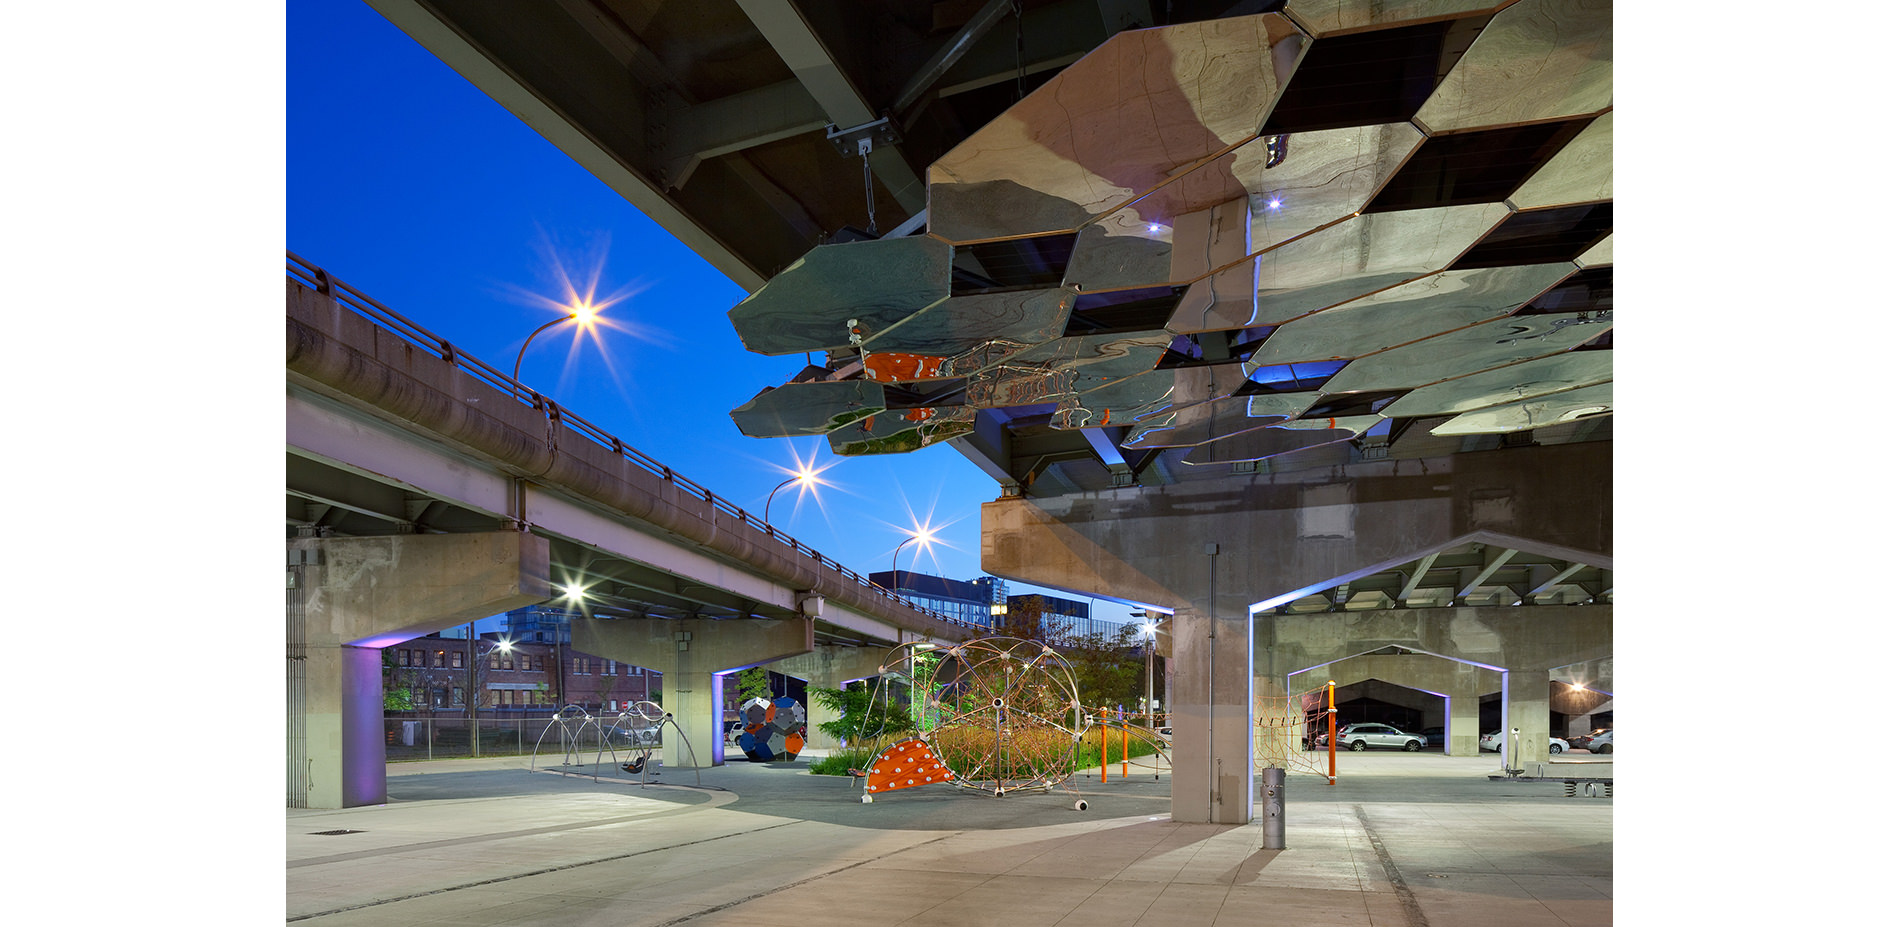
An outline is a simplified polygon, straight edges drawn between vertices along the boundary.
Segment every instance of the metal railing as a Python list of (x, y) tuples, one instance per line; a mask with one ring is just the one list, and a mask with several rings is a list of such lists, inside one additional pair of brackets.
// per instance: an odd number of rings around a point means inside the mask
[(988, 630), (986, 626), (924, 608), (840, 564), (624, 442), (497, 369), (411, 321), (292, 252), (287, 252), (287, 275), (344, 305), (366, 318), (533, 408), (553, 425), (562, 425), (735, 518), (876, 594), (925, 615), (972, 630)]

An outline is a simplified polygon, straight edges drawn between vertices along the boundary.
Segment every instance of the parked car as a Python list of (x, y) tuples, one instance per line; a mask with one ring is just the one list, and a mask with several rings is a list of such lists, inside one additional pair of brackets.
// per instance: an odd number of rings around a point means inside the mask
[[(1479, 750), (1485, 752), (1499, 752), (1508, 740), (1508, 736), (1500, 731), (1494, 731), (1482, 736), (1479, 742)], [(1549, 737), (1547, 751), (1551, 754), (1559, 754), (1567, 752), (1569, 746), (1564, 740), (1554, 737)]]
[(1608, 754), (1613, 753), (1613, 730), (1604, 730), (1601, 734), (1591, 739), (1586, 746), (1590, 752), (1600, 754)]
[(1445, 744), (1445, 732), (1443, 727), (1433, 727), (1425, 729), (1422, 733), (1425, 738), (1425, 745), (1428, 747), (1443, 747)]
[[(1371, 747), (1393, 747), (1415, 752), (1423, 748), (1425, 741), (1424, 735), (1404, 732), (1390, 725), (1378, 723), (1354, 723), (1339, 728), (1337, 741), (1340, 746), (1355, 751), (1362, 751)], [(1328, 743), (1327, 734), (1319, 733), (1315, 740), (1317, 747), (1323, 749)]]
[(1612, 728), (1604, 727), (1594, 729), (1587, 733), (1568, 738), (1566, 742), (1570, 748), (1588, 750), (1590, 740), (1609, 732)]

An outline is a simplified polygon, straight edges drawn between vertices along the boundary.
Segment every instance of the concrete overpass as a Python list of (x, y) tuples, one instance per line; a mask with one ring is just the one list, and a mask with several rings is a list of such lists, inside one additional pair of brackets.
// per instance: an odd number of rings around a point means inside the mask
[(384, 801), (380, 646), (563, 595), (586, 615), (573, 632), (578, 650), (664, 672), (667, 705), (687, 736), (666, 743), (669, 765), (722, 763), (719, 673), (766, 663), (820, 686), (877, 673), (876, 660), (900, 640), (958, 641), (973, 636), (972, 627), (907, 603), (413, 324), (292, 255), (287, 280), (287, 633), (290, 644), (290, 799), (298, 807), (344, 807)]
[[(1096, 266), (1105, 305), (1051, 316), (1065, 338), (1125, 336), (1161, 356), (1149, 372), (1179, 416), (1170, 435), (1144, 434), (1124, 417), (1065, 419), (1073, 395), (1031, 390), (1023, 402), (970, 400), (981, 380), (887, 383), (849, 400), (955, 423), (951, 444), (998, 482), (1000, 499), (984, 507), (984, 570), (1001, 577), (1171, 609), (1176, 671), (1175, 819), (1243, 823), (1251, 816), (1255, 696), (1288, 692), (1312, 667), (1338, 665), (1352, 680), (1408, 671), (1394, 652), (1434, 654), (1500, 680), (1509, 724), (1537, 743), (1558, 678), (1608, 691), (1613, 596), (1611, 333), (1613, 294), (1609, 3), (1589, 0), (1469, 0), (1432, 5), (1293, 0), (967, 2), (712, 0), (689, 7), (602, 0), (481, 8), (420, 0), (368, 0), (372, 6), (749, 291), (761, 291), (816, 249), (926, 235), (951, 263), (934, 305), (1074, 285), (1084, 245), (1172, 178), (1277, 179), (1318, 194), (1363, 174), (1331, 217), (1261, 242), (1219, 233), (1278, 182), (1212, 204), (1150, 195), (1158, 218), (1198, 232), (1198, 263), (1148, 244)], [(1134, 88), (1111, 78), (1166, 56), (1122, 49), (1107, 71), (1068, 82), (1101, 113), (1181, 81), (1193, 112), (1149, 142), (1232, 121), (1234, 132), (1129, 181), (1116, 158), (1138, 134), (1091, 125), (1068, 131), (1032, 98), (1118, 34), (1150, 28), (1217, 37), (1222, 19), (1262, 31), (1243, 90), (1286, 79), (1258, 113), (1193, 83), (1221, 69), (1189, 67)], [(998, 129), (1044, 140), (1105, 139), (1092, 151), (1040, 151), (1012, 136), (972, 147), (1034, 172), (981, 174), (979, 197), (936, 175), (961, 145)], [(1513, 267), (1537, 271), (1458, 311), (1456, 338), (1355, 325), (1387, 311), (1410, 320), (1445, 312), (1437, 297)], [(1544, 361), (1589, 367), (1589, 381), (1552, 376), (1576, 400), (1562, 408), (1505, 403)], [(1352, 358), (1400, 379), (1353, 387), (1303, 382), (1294, 362)], [(863, 383), (863, 350), (829, 350), (824, 377), (775, 389)], [(1455, 747), (1475, 736), (1474, 682), (1449, 687)], [(1530, 328), (1571, 337), (1571, 347), (1535, 357), (1512, 353)], [(1332, 160), (1324, 136), (1347, 129), (1375, 138)], [(1256, 411), (1307, 390), (1284, 431)], [(1261, 160), (1254, 176), (1213, 171), (1249, 149)], [(1002, 337), (995, 331), (959, 332), (947, 354)], [(1308, 327), (1344, 305), (1346, 322), (1302, 341)], [(1419, 688), (1445, 685), (1435, 672), (1382, 681)], [(1177, 310), (1195, 294), (1210, 308), (1185, 327)], [(1101, 240), (1139, 243), (1156, 221)], [(1199, 40), (1181, 40), (1177, 60), (1198, 62)], [(1510, 423), (1453, 421), (1512, 409)], [(853, 312), (810, 321), (836, 334)], [(1294, 377), (1269, 384), (1261, 370), (1281, 365)], [(786, 319), (811, 308), (789, 299)]]

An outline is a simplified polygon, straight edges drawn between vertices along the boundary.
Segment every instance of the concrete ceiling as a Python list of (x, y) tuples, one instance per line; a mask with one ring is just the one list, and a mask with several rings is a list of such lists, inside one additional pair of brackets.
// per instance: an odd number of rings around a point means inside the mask
[[(844, 255), (818, 288), (865, 278), (873, 250), (915, 270), (872, 274), (898, 289), (922, 281), (943, 291), (877, 325), (851, 325), (884, 298), (862, 288), (832, 307), (836, 331), (864, 328), (842, 346), (781, 343), (754, 350), (821, 355), (795, 382), (767, 390), (800, 397), (787, 408), (820, 408), (840, 453), (885, 452), (947, 439), (1007, 489), (1046, 495), (1611, 437), (1609, 4), (1547, 0), (1155, 2), (1120, 0), (698, 0), (556, 0), (535, 4), (369, 3), (749, 291), (767, 316), (812, 304), (805, 282), (821, 256)], [(1012, 144), (1059, 123), (1078, 147), (1060, 155)], [(1009, 359), (964, 318), (1013, 318)], [(1140, 131), (1119, 131), (1132, 102), (1161, 115)], [(1287, 178), (1324, 195), (1298, 201), (1275, 194)], [(918, 376), (914, 358), (941, 362), (956, 376)], [(771, 410), (762, 433), (804, 433)], [(1485, 295), (1447, 308), (1431, 301), (1451, 290)], [(1422, 330), (1406, 327), (1428, 309), (1445, 319)], [(1236, 220), (1249, 229), (1237, 238), (1212, 231)], [(1522, 351), (1527, 336), (1554, 347)]]

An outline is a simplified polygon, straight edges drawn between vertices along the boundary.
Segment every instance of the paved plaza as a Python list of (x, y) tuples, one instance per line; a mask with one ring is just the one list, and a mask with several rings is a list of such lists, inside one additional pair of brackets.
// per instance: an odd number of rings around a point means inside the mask
[[(1000, 799), (939, 785), (910, 789), (863, 804), (851, 779), (808, 775), (805, 761), (667, 770), (646, 786), (607, 766), (549, 767), (520, 758), (392, 764), (387, 804), (349, 810), (287, 810), (287, 919), (309, 925), (685, 925), (832, 924), (856, 927), (1104, 927), (1286, 925), (1585, 927), (1612, 923), (1613, 797), (1565, 793), (1563, 782), (1497, 782), (1498, 758), (1374, 753), (1341, 755), (1337, 785), (1305, 771), (1289, 774), (1285, 850), (1264, 850), (1258, 803), (1249, 825), (1180, 824), (1169, 820), (1167, 773), (1113, 764), (1106, 784), (1095, 771), (1072, 780), (1088, 810), (1074, 811), (1075, 793), (1015, 794)], [(1528, 775), (1606, 775), (1613, 764), (1577, 756), (1530, 768)]]

